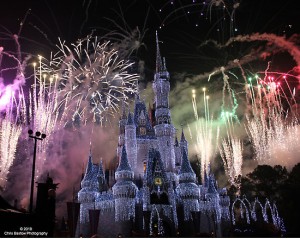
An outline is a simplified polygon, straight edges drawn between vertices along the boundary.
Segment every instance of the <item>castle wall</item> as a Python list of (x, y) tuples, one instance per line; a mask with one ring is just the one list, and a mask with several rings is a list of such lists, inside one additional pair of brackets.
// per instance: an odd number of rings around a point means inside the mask
[(118, 235), (118, 230), (115, 229), (117, 229), (115, 226), (115, 219), (114, 210), (110, 210), (110, 211), (101, 212), (100, 214), (97, 233), (99, 237), (117, 237)]

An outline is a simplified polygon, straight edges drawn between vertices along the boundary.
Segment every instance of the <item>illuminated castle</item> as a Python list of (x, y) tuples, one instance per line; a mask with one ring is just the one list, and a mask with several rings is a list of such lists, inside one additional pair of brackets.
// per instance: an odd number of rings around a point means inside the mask
[(161, 59), (157, 36), (156, 37), (157, 50), (156, 55), (156, 71), (152, 85), (155, 97), (154, 115), (146, 109), (145, 103), (137, 96), (135, 100), (134, 112), (125, 113), (125, 108), (119, 122), (119, 137), (117, 151), (119, 163), (114, 175), (114, 182), (107, 182), (102, 163), (94, 164), (90, 153), (85, 174), (81, 182), (81, 189), (78, 193), (78, 200), (80, 204), (80, 213), (75, 236), (89, 237), (95, 234), (102, 237), (112, 237), (153, 236), (184, 237), (202, 235), (213, 235), (219, 237), (226, 236), (226, 230), (231, 224), (230, 200), (225, 188), (219, 189), (212, 174), (206, 175), (204, 185), (199, 185), (195, 174), (188, 159), (188, 145), (183, 130), (179, 143), (176, 137), (176, 132), (171, 120), (171, 115), (169, 107), (169, 93), (170, 89), (169, 74), (166, 68), (165, 61)]
[[(76, 234), (86, 236), (97, 234), (104, 237), (115, 237), (119, 235), (130, 237), (134, 231), (143, 235), (155, 235), (176, 236), (177, 233), (184, 236), (199, 233), (215, 233), (221, 237), (221, 221), (229, 221), (229, 206), (230, 202), (225, 189), (217, 189), (213, 175), (207, 175), (205, 185), (197, 185), (196, 176), (188, 159), (188, 145), (183, 130), (179, 143), (176, 137), (175, 129), (171, 121), (171, 115), (169, 107), (169, 93), (170, 89), (169, 74), (161, 57), (158, 42), (156, 38), (157, 47), (156, 62), (156, 71), (152, 85), (155, 95), (155, 117), (147, 111), (145, 104), (137, 95), (135, 102), (134, 112), (126, 114), (124, 108), (119, 124), (120, 131), (117, 152), (119, 164), (115, 172), (115, 184), (109, 189), (101, 161), (99, 165), (93, 164), (90, 154), (84, 177), (81, 183), (81, 189), (78, 193), (78, 200), (80, 204), (80, 217), (77, 228)], [(93, 219), (94, 228), (90, 227)]]

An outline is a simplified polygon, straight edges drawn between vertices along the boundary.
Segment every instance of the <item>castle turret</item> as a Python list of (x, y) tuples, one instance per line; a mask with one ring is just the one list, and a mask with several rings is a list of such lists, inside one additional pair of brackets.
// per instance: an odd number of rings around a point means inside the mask
[(134, 174), (128, 161), (126, 150), (125, 145), (122, 149), (121, 161), (120, 159), (119, 165), (115, 173), (116, 184), (112, 187), (113, 193), (115, 200), (115, 221), (127, 221), (135, 216), (135, 206), (134, 202), (137, 191), (137, 186), (133, 182)]
[(87, 230), (88, 230), (89, 216), (89, 209), (93, 209), (95, 206), (95, 202), (96, 198), (99, 188), (97, 176), (98, 172), (98, 165), (93, 164), (92, 159), (91, 150), (90, 153), (87, 165), (85, 174), (83, 179), (81, 182), (81, 189), (78, 193), (78, 200), (80, 203), (80, 223), (86, 225), (83, 227)]
[[(156, 124), (154, 128), (155, 130), (155, 134), (158, 140), (159, 149), (165, 168), (167, 172), (175, 172), (175, 158), (174, 145), (173, 145), (175, 138), (175, 129), (171, 122), (171, 115), (169, 107), (169, 93), (170, 89), (169, 74), (166, 68), (165, 63), (161, 58), (158, 40), (157, 33), (156, 34), (157, 53), (156, 56), (156, 71), (152, 85), (154, 91), (155, 97), (155, 114)], [(173, 181), (172, 176), (169, 174), (170, 179)]]
[(136, 126), (133, 119), (131, 112), (129, 112), (128, 115), (127, 122), (125, 126), (125, 145), (128, 152), (127, 157), (128, 155), (128, 161), (133, 170), (134, 168), (135, 170), (137, 163), (137, 149), (136, 130)]
[(221, 219), (221, 214), (220, 201), (219, 194), (215, 186), (215, 179), (213, 175), (214, 174), (210, 174), (208, 178), (208, 187), (207, 192), (205, 196), (207, 203), (207, 208), (208, 212), (214, 214), (216, 223), (219, 223)]
[(97, 166), (93, 164), (92, 159), (91, 150), (90, 153), (86, 169), (83, 179), (81, 182), (81, 187), (82, 189), (85, 188), (91, 191), (97, 191), (98, 189), (98, 183), (96, 175), (97, 177), (98, 168)]
[(179, 184), (176, 190), (182, 201), (184, 213), (184, 220), (188, 220), (192, 219), (191, 213), (194, 212), (199, 211), (199, 205), (198, 201), (200, 193), (199, 188), (196, 184), (196, 175), (193, 170), (188, 159), (187, 154), (185, 149), (183, 149), (182, 154), (182, 161), (181, 166), (178, 177), (179, 177)]

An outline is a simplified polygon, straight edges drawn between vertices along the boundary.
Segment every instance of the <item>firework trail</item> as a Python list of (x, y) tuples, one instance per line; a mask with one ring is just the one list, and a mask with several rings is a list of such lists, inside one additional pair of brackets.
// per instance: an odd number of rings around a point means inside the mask
[(227, 115), (226, 125), (227, 137), (222, 139), (221, 146), (218, 146), (220, 154), (221, 157), (224, 165), (226, 175), (227, 175), (230, 184), (233, 185), (238, 189), (238, 194), (239, 192), (241, 184), (241, 183), (238, 177), (242, 175), (242, 171), (243, 155), (242, 157), (243, 148), (241, 140), (236, 136), (235, 135), (234, 130), (234, 126), (233, 121), (231, 115)]
[[(164, 27), (173, 22), (179, 19), (184, 18), (189, 22), (193, 22), (194, 26), (198, 27), (200, 24), (200, 20), (209, 20), (210, 23), (212, 23), (212, 14), (213, 10), (217, 10), (215, 16), (217, 20), (214, 24), (215, 27), (217, 25), (221, 27), (224, 25), (224, 20), (228, 19), (230, 26), (230, 36), (234, 36), (235, 13), (240, 4), (235, 0), (226, 1), (220, 0), (207, 0), (198, 2), (194, 0), (189, 3), (184, 3), (180, 1), (168, 1), (165, 3), (158, 9), (159, 13), (163, 13), (166, 17), (163, 17), (161, 21), (160, 28)], [(174, 9), (168, 13), (168, 9)], [(191, 17), (192, 14), (195, 17)]]
[(262, 41), (266, 41), (280, 48), (280, 50), (285, 50), (291, 55), (298, 66), (300, 66), (300, 51), (298, 47), (293, 41), (295, 37), (296, 36), (292, 36), (290, 39), (286, 39), (286, 38), (282, 36), (278, 36), (274, 34), (270, 34), (266, 33), (262, 34), (257, 33), (250, 35), (242, 35), (229, 39), (225, 45), (223, 46), (228, 46), (234, 42), (245, 42)]
[[(6, 72), (14, 72), (15, 75), (13, 83), (6, 86), (4, 84), (4, 79), (0, 77), (0, 111), (1, 115), (0, 120), (0, 188), (5, 189), (7, 178), (10, 168), (14, 162), (17, 145), (22, 131), (22, 127), (26, 119), (26, 107), (23, 89), (22, 87), (25, 83), (24, 70), (29, 57), (26, 57), (22, 62), (21, 55), (21, 50), (17, 35), (12, 35), (11, 38), (13, 39), (17, 49), (17, 53), (15, 54), (5, 51), (3, 47), (0, 46), (0, 72), (1, 76)], [(10, 67), (2, 67), (3, 60), (6, 61), (7, 59), (12, 60), (15, 64)]]
[(119, 57), (118, 52), (110, 42), (101, 43), (97, 37), (87, 36), (84, 40), (78, 40), (77, 44), (72, 44), (72, 49), (67, 46), (64, 42), (60, 41), (59, 50), (50, 61), (49, 65), (50, 71), (55, 72), (58, 78), (57, 89), (60, 101), (57, 109), (64, 112), (63, 119), (67, 122), (71, 121), (76, 124), (80, 123), (85, 124), (88, 122), (95, 122), (102, 125), (108, 120), (108, 116), (113, 116), (119, 109), (120, 104), (124, 101), (126, 103), (129, 98), (128, 94), (134, 94), (137, 89), (137, 85), (138, 75), (130, 73), (133, 63)]
[(223, 76), (223, 82), (224, 80), (222, 95), (221, 115), (222, 119), (225, 115), (225, 119), (226, 118), (229, 112), (224, 109), (225, 105), (226, 97), (226, 89), (230, 97), (229, 98), (230, 107), (232, 108), (230, 114), (233, 117), (238, 121), (238, 117), (236, 115), (236, 110), (238, 107), (237, 98), (236, 100), (234, 92), (231, 88), (228, 79), (229, 81), (229, 77), (225, 72), (225, 68), (223, 67), (221, 67), (221, 71)]
[[(14, 106), (19, 111), (22, 103), (22, 99), (17, 103), (13, 93), (11, 90), (11, 95), (9, 101), (9, 103), (6, 108), (4, 117), (0, 119), (0, 187), (5, 188), (8, 173), (10, 168), (13, 163), (15, 156), (18, 140), (21, 134), (22, 130), (22, 125), (18, 124), (18, 116), (14, 112)], [(15, 106), (14, 103), (18, 104)]]
[[(240, 183), (239, 178), (242, 174), (242, 168), (243, 158), (242, 153), (243, 149), (241, 140), (236, 136), (235, 129), (236, 124), (233, 122), (240, 123), (236, 114), (236, 110), (238, 107), (237, 98), (236, 100), (234, 92), (231, 88), (229, 82), (229, 76), (225, 72), (225, 68), (221, 66), (221, 70), (223, 77), (223, 85), (222, 96), (221, 115), (221, 119), (225, 122), (226, 132), (226, 136), (221, 141), (220, 146), (218, 141), (216, 141), (218, 149), (224, 165), (226, 175), (227, 175), (229, 183), (237, 188), (239, 194), (240, 187)], [(229, 105), (225, 111), (225, 101), (229, 96)], [(226, 92), (229, 95), (226, 98)]]
[[(217, 140), (213, 136), (213, 132), (212, 119), (210, 118), (209, 111), (208, 101), (209, 97), (206, 93), (206, 88), (203, 88), (203, 95), (204, 105), (205, 117), (200, 119), (198, 115), (196, 99), (196, 93), (194, 89), (192, 92), (192, 101), (195, 119), (196, 119), (196, 135), (194, 145), (197, 155), (200, 160), (201, 168), (201, 176), (202, 182), (203, 184), (205, 179), (204, 176), (209, 174), (209, 169), (212, 158), (215, 152), (214, 144), (214, 140)], [(193, 140), (192, 134), (189, 126), (188, 126), (191, 139)]]
[(43, 171), (43, 166), (47, 159), (47, 149), (49, 144), (52, 140), (52, 136), (55, 131), (59, 131), (62, 127), (62, 125), (59, 119), (58, 102), (57, 79), (57, 75), (51, 75), (51, 72), (48, 71), (43, 62), (43, 58), (40, 55), (39, 58), (38, 68), (36, 63), (33, 63), (34, 71), (34, 83), (31, 87), (29, 94), (28, 120), (29, 126), (34, 132), (38, 131), (43, 133), (47, 135), (47, 137), (37, 145), (36, 177), (37, 179)]
[[(264, 80), (256, 76), (256, 86), (253, 85), (251, 77), (249, 80), (249, 84), (246, 86), (250, 88), (251, 96), (251, 112), (246, 114), (246, 121), (245, 128), (254, 149), (255, 150), (256, 160), (269, 164), (272, 161), (278, 161), (278, 155), (274, 154), (276, 148), (280, 147), (284, 151), (287, 153), (297, 144), (298, 144), (297, 129), (298, 120), (290, 107), (290, 112), (285, 111), (282, 105), (282, 96), (280, 93), (280, 84), (275, 81), (273, 77), (268, 77), (265, 74)], [(296, 134), (294, 140), (291, 140), (290, 134)], [(290, 113), (291, 120), (287, 120)], [(284, 100), (286, 96), (284, 92), (283, 96)]]

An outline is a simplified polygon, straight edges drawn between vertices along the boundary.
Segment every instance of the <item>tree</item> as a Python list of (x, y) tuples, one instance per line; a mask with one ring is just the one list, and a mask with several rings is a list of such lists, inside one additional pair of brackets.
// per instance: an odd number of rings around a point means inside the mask
[(290, 172), (283, 191), (282, 193), (283, 195), (283, 199), (280, 205), (279, 206), (280, 213), (281, 213), (285, 223), (287, 229), (288, 235), (293, 236), (298, 236), (300, 235), (299, 228), (299, 224), (300, 206), (299, 202), (300, 194), (300, 163), (298, 163), (292, 168), (291, 172)]
[(282, 191), (284, 187), (286, 181), (288, 177), (288, 173), (285, 167), (278, 165), (273, 167), (269, 165), (258, 165), (254, 170), (254, 171), (246, 175), (246, 177), (242, 179), (242, 191), (247, 194), (253, 197), (267, 198), (273, 201), (280, 201), (282, 198)]

